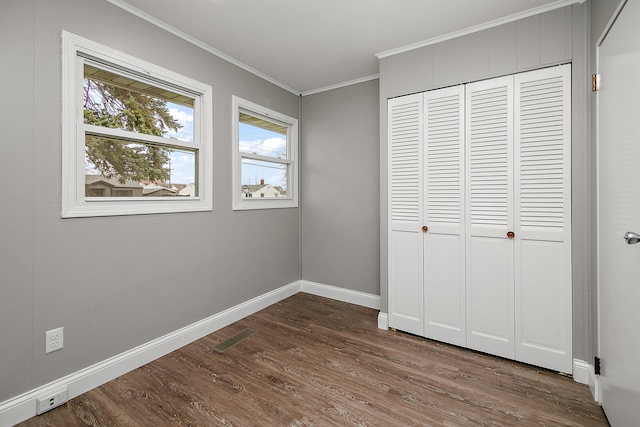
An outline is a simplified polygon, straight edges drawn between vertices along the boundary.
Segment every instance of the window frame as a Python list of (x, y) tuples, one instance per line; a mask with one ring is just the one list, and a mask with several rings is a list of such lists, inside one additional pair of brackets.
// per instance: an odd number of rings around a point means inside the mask
[[(298, 120), (260, 105), (233, 95), (232, 100), (232, 130), (233, 152), (232, 170), (233, 175), (232, 202), (233, 210), (271, 209), (278, 208), (298, 208)], [(283, 159), (262, 155), (241, 152), (239, 145), (240, 112), (285, 126), (287, 130), (287, 158)], [(241, 176), (243, 159), (250, 159), (287, 165), (287, 197), (277, 198), (271, 198), (255, 197), (243, 198)]]
[[(62, 30), (62, 207), (61, 218), (112, 216), (167, 213), (209, 211), (213, 210), (213, 170), (213, 128), (212, 87), (182, 75)], [(198, 197), (170, 199), (166, 197), (100, 198), (86, 198), (85, 193), (85, 133), (97, 133), (104, 136), (125, 137), (130, 135), (127, 131), (100, 127), (83, 123), (82, 90), (85, 60), (92, 64), (101, 63), (120, 74), (184, 94), (194, 99), (194, 141), (188, 143), (160, 137), (136, 134), (137, 139), (172, 149), (187, 149), (196, 153), (195, 169), (198, 179)]]

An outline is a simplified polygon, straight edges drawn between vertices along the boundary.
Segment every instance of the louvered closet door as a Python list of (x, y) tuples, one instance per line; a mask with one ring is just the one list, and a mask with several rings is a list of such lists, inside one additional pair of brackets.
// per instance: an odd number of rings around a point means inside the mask
[(389, 201), (388, 205), (389, 225), (389, 296), (389, 325), (394, 328), (419, 335), (424, 335), (423, 276), (423, 233), (421, 229), (423, 217), (422, 182), (422, 104), (423, 94), (416, 94), (388, 100), (388, 135)]
[(515, 195), (516, 238), (515, 243), (516, 352), (517, 360), (568, 373), (572, 372), (571, 330), (572, 323), (571, 302), (571, 239), (570, 235), (571, 191), (570, 177), (571, 165), (571, 126), (570, 107), (571, 101), (570, 64), (522, 74), (515, 75)]
[(466, 263), (467, 347), (509, 358), (514, 358), (514, 240), (507, 237), (507, 233), (514, 230), (513, 200), (513, 76), (466, 85), (466, 195), (467, 227)]
[(466, 345), (465, 309), (464, 228), (464, 86), (458, 86), (424, 93), (424, 178), (425, 224), (429, 229), (424, 235), (425, 334), (427, 337), (462, 346)]

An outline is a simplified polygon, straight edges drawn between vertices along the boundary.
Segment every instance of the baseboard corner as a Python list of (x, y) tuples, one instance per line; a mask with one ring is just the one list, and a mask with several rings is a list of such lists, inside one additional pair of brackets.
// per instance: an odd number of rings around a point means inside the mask
[(577, 383), (588, 385), (589, 377), (589, 364), (583, 360), (577, 359), (573, 359), (573, 377), (574, 381), (579, 382)]
[(599, 382), (600, 376), (596, 374), (593, 365), (589, 365), (589, 380), (588, 384), (592, 395), (595, 401), (601, 404), (601, 391)]
[(330, 285), (304, 280), (299, 280), (301, 292), (304, 292), (336, 300), (379, 310), (381, 305), (380, 296)]
[(573, 364), (573, 380), (581, 384), (588, 385), (595, 401), (600, 403), (599, 376), (595, 374), (594, 366), (580, 359), (574, 359)]
[(293, 282), (230, 308), (151, 341), (46, 384), (33, 389), (20, 395), (0, 403), (0, 426), (14, 425), (37, 415), (36, 401), (38, 397), (61, 387), (67, 387), (69, 400), (118, 377), (175, 350), (284, 299), (296, 294), (300, 291), (300, 282)]
[(388, 330), (389, 328), (388, 314), (386, 313), (380, 312), (378, 315), (378, 327), (379, 329)]

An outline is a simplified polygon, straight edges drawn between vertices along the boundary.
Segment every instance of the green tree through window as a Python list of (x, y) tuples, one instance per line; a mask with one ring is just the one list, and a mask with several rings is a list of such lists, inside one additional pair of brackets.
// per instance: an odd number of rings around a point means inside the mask
[[(148, 93), (159, 89), (147, 84), (144, 92), (127, 87), (136, 81), (103, 70), (99, 70), (89, 65), (85, 65), (83, 112), (84, 123), (109, 128), (118, 128), (131, 132), (162, 137), (169, 131), (178, 131), (182, 126), (169, 112), (166, 100)], [(164, 181), (170, 179), (169, 156), (171, 151), (164, 147), (100, 135), (87, 134), (85, 144), (86, 157), (97, 172), (108, 178), (115, 178), (123, 184), (127, 179), (138, 182), (143, 180)], [(106, 80), (124, 82), (124, 84), (112, 84)]]

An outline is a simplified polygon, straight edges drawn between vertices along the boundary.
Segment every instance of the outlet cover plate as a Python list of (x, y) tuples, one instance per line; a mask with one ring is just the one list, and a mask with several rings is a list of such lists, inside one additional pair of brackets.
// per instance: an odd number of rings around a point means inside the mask
[(68, 391), (66, 386), (53, 390), (49, 393), (38, 397), (37, 400), (37, 416), (43, 413), (61, 405), (67, 402), (68, 398)]
[(46, 332), (45, 335), (46, 340), (45, 343), (45, 354), (62, 349), (63, 347), (63, 336), (64, 328), (60, 327)]

